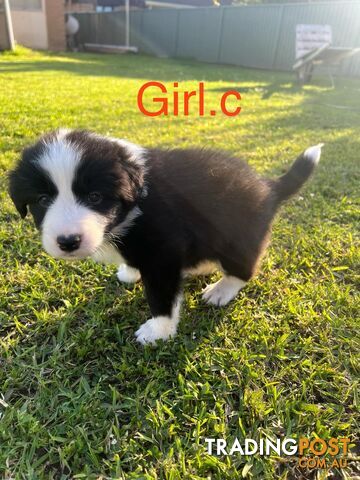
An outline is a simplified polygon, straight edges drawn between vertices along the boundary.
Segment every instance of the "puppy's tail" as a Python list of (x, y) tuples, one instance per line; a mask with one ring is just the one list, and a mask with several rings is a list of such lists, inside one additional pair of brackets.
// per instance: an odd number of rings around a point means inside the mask
[(318, 145), (310, 147), (297, 158), (287, 173), (286, 173), (273, 182), (273, 187), (275, 191), (279, 202), (284, 201), (297, 192), (311, 175), (319, 161), (320, 160), (322, 144), (318, 144)]

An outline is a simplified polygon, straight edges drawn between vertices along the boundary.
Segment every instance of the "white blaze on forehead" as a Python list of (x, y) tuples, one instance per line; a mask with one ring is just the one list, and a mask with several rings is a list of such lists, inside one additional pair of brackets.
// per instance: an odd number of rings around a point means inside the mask
[(39, 164), (48, 174), (60, 193), (72, 193), (72, 185), (75, 175), (75, 173), (81, 159), (82, 153), (79, 148), (66, 141), (65, 136), (67, 132), (66, 130), (60, 130), (55, 139), (45, 143), (46, 147), (44, 153), (39, 159)]

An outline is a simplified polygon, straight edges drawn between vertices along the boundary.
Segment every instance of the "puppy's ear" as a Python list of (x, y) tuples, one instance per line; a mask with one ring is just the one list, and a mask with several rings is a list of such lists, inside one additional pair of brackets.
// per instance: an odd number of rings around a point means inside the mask
[(14, 200), (14, 204), (22, 219), (24, 219), (26, 216), (28, 211), (27, 206), (26, 204), (22, 203), (16, 203)]
[(12, 200), (17, 210), (23, 219), (26, 217), (28, 209), (27, 208), (27, 204), (24, 195), (23, 186), (19, 176), (19, 173), (16, 168), (15, 170), (11, 171), (9, 175), (9, 193)]
[(142, 169), (135, 165), (127, 164), (125, 168), (122, 168), (119, 176), (120, 182), (119, 187), (120, 185), (121, 194), (122, 198), (127, 202), (132, 203), (136, 202), (136, 201), (141, 194), (144, 182)]
[(143, 193), (145, 168), (144, 166), (147, 153), (146, 149), (142, 148), (142, 147), (122, 139), (114, 139), (109, 143), (107, 140), (107, 144), (111, 149), (108, 154), (112, 159), (116, 158), (115, 167), (118, 186), (118, 195), (127, 203), (135, 203)]

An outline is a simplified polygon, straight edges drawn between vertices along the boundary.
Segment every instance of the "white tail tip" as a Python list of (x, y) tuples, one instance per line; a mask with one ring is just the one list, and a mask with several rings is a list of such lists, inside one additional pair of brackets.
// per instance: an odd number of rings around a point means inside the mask
[(309, 147), (304, 153), (304, 157), (308, 158), (307, 159), (315, 164), (316, 164), (319, 162), (321, 155), (321, 148), (322, 148), (324, 144), (322, 143), (319, 144), (311, 147)]

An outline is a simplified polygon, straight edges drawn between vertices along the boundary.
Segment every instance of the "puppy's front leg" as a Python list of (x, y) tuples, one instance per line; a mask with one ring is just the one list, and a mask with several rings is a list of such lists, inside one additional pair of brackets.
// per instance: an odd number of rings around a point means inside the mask
[(127, 283), (134, 283), (138, 282), (141, 278), (140, 272), (136, 269), (125, 264), (121, 264), (118, 269), (117, 273), (117, 277), (120, 282)]
[(135, 334), (138, 341), (142, 344), (155, 343), (157, 339), (161, 339), (166, 340), (170, 337), (176, 334), (179, 317), (181, 301), (180, 296), (180, 288), (181, 276), (180, 269), (173, 266), (167, 266), (164, 268), (158, 265), (155, 271), (141, 272), (143, 282), (146, 290), (146, 294), (153, 317), (147, 321), (139, 328)]

